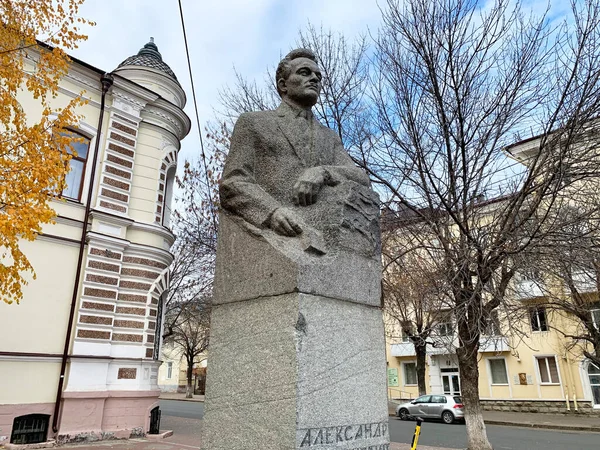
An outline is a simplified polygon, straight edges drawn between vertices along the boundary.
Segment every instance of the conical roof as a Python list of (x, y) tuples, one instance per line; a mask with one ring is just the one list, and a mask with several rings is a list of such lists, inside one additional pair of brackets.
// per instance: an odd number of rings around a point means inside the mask
[(174, 80), (178, 82), (177, 78), (171, 68), (162, 60), (162, 56), (158, 49), (157, 45), (154, 42), (154, 38), (151, 37), (149, 42), (142, 47), (137, 54), (129, 57), (119, 64), (118, 68), (129, 66), (138, 66), (151, 68), (162, 72)]

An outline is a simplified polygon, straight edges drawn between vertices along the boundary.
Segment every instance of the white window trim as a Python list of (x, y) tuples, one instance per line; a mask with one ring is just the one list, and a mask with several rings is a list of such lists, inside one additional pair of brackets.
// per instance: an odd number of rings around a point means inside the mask
[[(508, 366), (505, 357), (489, 357), (491, 358), (487, 358), (487, 366), (489, 377), (489, 381), (491, 386), (510, 386), (510, 374), (508, 370)], [(504, 364), (507, 381), (507, 383), (494, 383), (493, 381), (491, 365), (490, 361), (492, 361), (493, 360), (504, 360)]]
[[(414, 361), (408, 361), (402, 362), (402, 376), (403, 386), (410, 387), (418, 386), (418, 375), (416, 369), (417, 364), (416, 360), (412, 360)], [(408, 364), (414, 364), (415, 366), (415, 372), (417, 379), (417, 383), (415, 384), (407, 384), (406, 381), (406, 371), (405, 366)]]
[[(561, 371), (559, 364), (558, 359), (555, 354), (540, 354), (538, 355), (534, 355), (534, 361), (535, 369), (539, 385), (542, 386), (562, 386)], [(557, 369), (558, 378), (558, 382), (543, 382), (541, 376), (538, 363), (538, 359), (542, 359), (543, 358), (554, 358)], [(550, 370), (546, 361), (546, 367), (548, 371), (549, 378), (551, 377)]]
[[(173, 363), (171, 362), (167, 362), (166, 371), (166, 379), (170, 380), (172, 379), (173, 371)], [(171, 373), (169, 373), (169, 368), (170, 370)]]

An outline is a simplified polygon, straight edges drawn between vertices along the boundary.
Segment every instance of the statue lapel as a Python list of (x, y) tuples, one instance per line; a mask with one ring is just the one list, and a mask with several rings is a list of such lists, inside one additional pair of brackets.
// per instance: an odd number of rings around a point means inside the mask
[(308, 166), (308, 162), (306, 159), (306, 144), (307, 133), (303, 132), (298, 132), (299, 130), (295, 128), (293, 122), (295, 119), (293, 110), (288, 106), (283, 103), (276, 109), (277, 117), (277, 126), (291, 147), (296, 156), (297, 156), (304, 166)]

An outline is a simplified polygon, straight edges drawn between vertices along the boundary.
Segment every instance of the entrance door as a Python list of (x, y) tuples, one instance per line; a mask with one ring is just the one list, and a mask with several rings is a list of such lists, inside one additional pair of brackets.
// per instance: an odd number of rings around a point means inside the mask
[(590, 362), (588, 366), (588, 375), (590, 386), (592, 393), (593, 406), (597, 408), (600, 407), (600, 368), (594, 364)]
[(442, 382), (444, 394), (451, 395), (455, 395), (460, 396), (460, 382), (458, 373), (444, 373), (442, 376)]

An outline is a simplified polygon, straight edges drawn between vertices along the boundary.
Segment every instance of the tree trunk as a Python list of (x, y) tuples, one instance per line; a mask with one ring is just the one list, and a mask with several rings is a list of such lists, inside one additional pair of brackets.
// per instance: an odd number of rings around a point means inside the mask
[(187, 377), (186, 396), (186, 398), (193, 398), (193, 386), (192, 382), (193, 368), (193, 360), (191, 361), (188, 360), (187, 365), (188, 365), (186, 373)]
[(478, 383), (479, 379), (478, 364), (478, 342), (469, 341), (464, 343), (457, 351), (461, 381), (461, 391), (465, 412), (465, 416), (468, 446), (468, 450), (491, 450), (493, 449), (488, 439), (485, 425), (483, 418), (479, 395), (479, 387)]
[(416, 364), (416, 368), (418, 385), (419, 395), (425, 395), (426, 393), (426, 367), (426, 344), (415, 344), (415, 349), (417, 361)]

